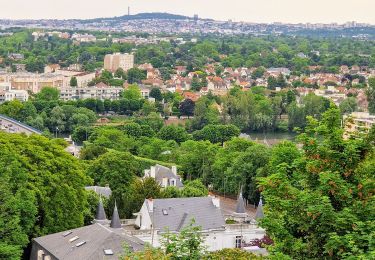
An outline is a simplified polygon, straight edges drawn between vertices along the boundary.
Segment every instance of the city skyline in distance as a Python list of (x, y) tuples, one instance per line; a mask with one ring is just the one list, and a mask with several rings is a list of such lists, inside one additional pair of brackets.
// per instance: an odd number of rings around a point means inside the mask
[(351, 21), (355, 21), (361, 23), (375, 24), (375, 17), (372, 12), (375, 8), (375, 1), (371, 0), (360, 0), (342, 4), (342, 1), (336, 0), (325, 1), (321, 0), (311, 1), (285, 0), (267, 0), (263, 1), (241, 0), (237, 0), (220, 3), (214, 0), (206, 0), (204, 6), (199, 0), (154, 0), (151, 2), (144, 0), (108, 0), (105, 5), (97, 0), (82, 0), (78, 1), (68, 0), (58, 2), (54, 2), (45, 0), (34, 0), (26, 2), (22, 0), (14, 0), (1, 8), (0, 13), (0, 19), (86, 19), (127, 15), (129, 5), (131, 14), (154, 12), (164, 12), (188, 16), (191, 17), (196, 13), (201, 18), (220, 20), (232, 20), (236, 22), (273, 23), (273, 22), (290, 23), (337, 23), (342, 24)]

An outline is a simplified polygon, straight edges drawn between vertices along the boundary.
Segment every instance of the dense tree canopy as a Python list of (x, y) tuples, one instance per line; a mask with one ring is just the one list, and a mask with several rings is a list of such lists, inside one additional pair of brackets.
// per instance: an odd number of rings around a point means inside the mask
[(0, 132), (0, 231), (0, 259), (19, 259), (23, 249), (28, 243), (30, 238), (73, 228), (83, 225), (86, 203), (86, 194), (83, 187), (91, 182), (84, 174), (81, 166), (77, 159), (64, 151), (65, 145), (57, 140), (51, 140), (35, 135), (28, 137), (16, 134), (8, 134)]
[[(300, 158), (295, 150), (294, 160), (285, 161), (277, 166), (269, 176), (260, 180), (260, 188), (267, 202), (266, 218), (260, 224), (266, 228), (267, 232), (275, 242), (273, 251), (280, 252), (293, 258), (321, 259), (326, 258), (341, 259), (345, 258), (368, 259), (374, 257), (374, 210), (375, 206), (374, 193), (374, 179), (375, 165), (374, 148), (367, 139), (344, 140), (340, 126), (340, 113), (338, 109), (332, 108), (324, 114), (321, 123), (310, 117), (306, 133), (300, 135), (300, 140), (303, 144), (303, 154)], [(272, 159), (273, 165), (278, 164)]]

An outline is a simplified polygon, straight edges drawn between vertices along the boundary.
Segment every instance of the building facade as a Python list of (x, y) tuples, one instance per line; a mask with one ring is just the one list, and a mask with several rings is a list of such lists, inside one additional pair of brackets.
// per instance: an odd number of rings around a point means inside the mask
[(65, 88), (61, 88), (60, 91), (60, 99), (66, 101), (71, 100), (86, 99), (90, 98), (103, 100), (108, 99), (112, 100), (116, 100), (120, 98), (120, 95), (123, 90), (123, 88), (119, 87), (87, 87), (79, 88), (71, 87), (67, 87)]
[(126, 53), (124, 54), (119, 53), (115, 53), (113, 54), (107, 54), (104, 59), (104, 69), (113, 72), (120, 68), (126, 71), (134, 67), (134, 56), (135, 55)]

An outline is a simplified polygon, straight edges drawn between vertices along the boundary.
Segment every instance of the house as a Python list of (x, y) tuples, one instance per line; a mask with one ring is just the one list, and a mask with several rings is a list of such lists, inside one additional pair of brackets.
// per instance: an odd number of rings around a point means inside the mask
[(354, 112), (349, 115), (344, 115), (343, 120), (345, 129), (344, 138), (348, 138), (353, 135), (360, 133), (368, 133), (371, 128), (375, 125), (375, 115), (372, 115), (367, 112)]
[(10, 53), (8, 56), (9, 59), (14, 60), (23, 60), (24, 58), (24, 54), (16, 53)]
[(90, 191), (90, 190), (95, 192), (97, 195), (102, 196), (108, 199), (109, 199), (112, 193), (111, 188), (110, 190), (109, 186), (102, 187), (100, 186), (87, 186), (86, 185), (85, 190)]
[(48, 64), (50, 65), (46, 65), (44, 69), (44, 73), (54, 73), (55, 71), (60, 69), (61, 68), (59, 64)]
[(118, 259), (124, 252), (124, 245), (128, 246), (130, 251), (140, 251), (144, 249), (144, 242), (125, 233), (122, 227), (118, 213), (117, 206), (115, 205), (113, 212), (111, 221), (107, 220), (102, 201), (100, 201), (97, 210), (97, 214), (93, 224), (86, 226), (40, 237), (33, 239), (30, 260), (65, 260), (88, 259), (92, 260), (113, 259)]
[(160, 165), (156, 164), (158, 165), (153, 166), (152, 165), (150, 169), (146, 169), (144, 172), (144, 178), (148, 178), (149, 177), (153, 178), (164, 188), (171, 186), (179, 188), (182, 188), (183, 186), (181, 179), (181, 178), (177, 173), (177, 167), (173, 165), (171, 169), (167, 167)]
[[(255, 218), (247, 217), (246, 211), (240, 208), (238, 213), (245, 221), (234, 222), (234, 224), (226, 224), (226, 220), (220, 206), (220, 199), (213, 196), (206, 197), (184, 198), (158, 199), (146, 199), (143, 204), (141, 210), (136, 215), (135, 226), (140, 229), (131, 234), (155, 247), (160, 246), (160, 240), (165, 232), (178, 233), (194, 219), (194, 225), (200, 226), (205, 245), (208, 251), (214, 251), (226, 248), (242, 248), (244, 244), (256, 239), (260, 239), (264, 237), (265, 231), (257, 226)], [(242, 195), (239, 199), (243, 200)], [(257, 214), (262, 217), (261, 213)]]

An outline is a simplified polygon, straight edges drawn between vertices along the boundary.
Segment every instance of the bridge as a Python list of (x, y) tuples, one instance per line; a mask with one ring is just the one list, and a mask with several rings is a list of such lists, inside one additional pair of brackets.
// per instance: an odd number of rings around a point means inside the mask
[(28, 135), (35, 134), (41, 135), (43, 133), (37, 129), (25, 124), (7, 116), (0, 114), (0, 131), (4, 131), (10, 133), (24, 133)]

